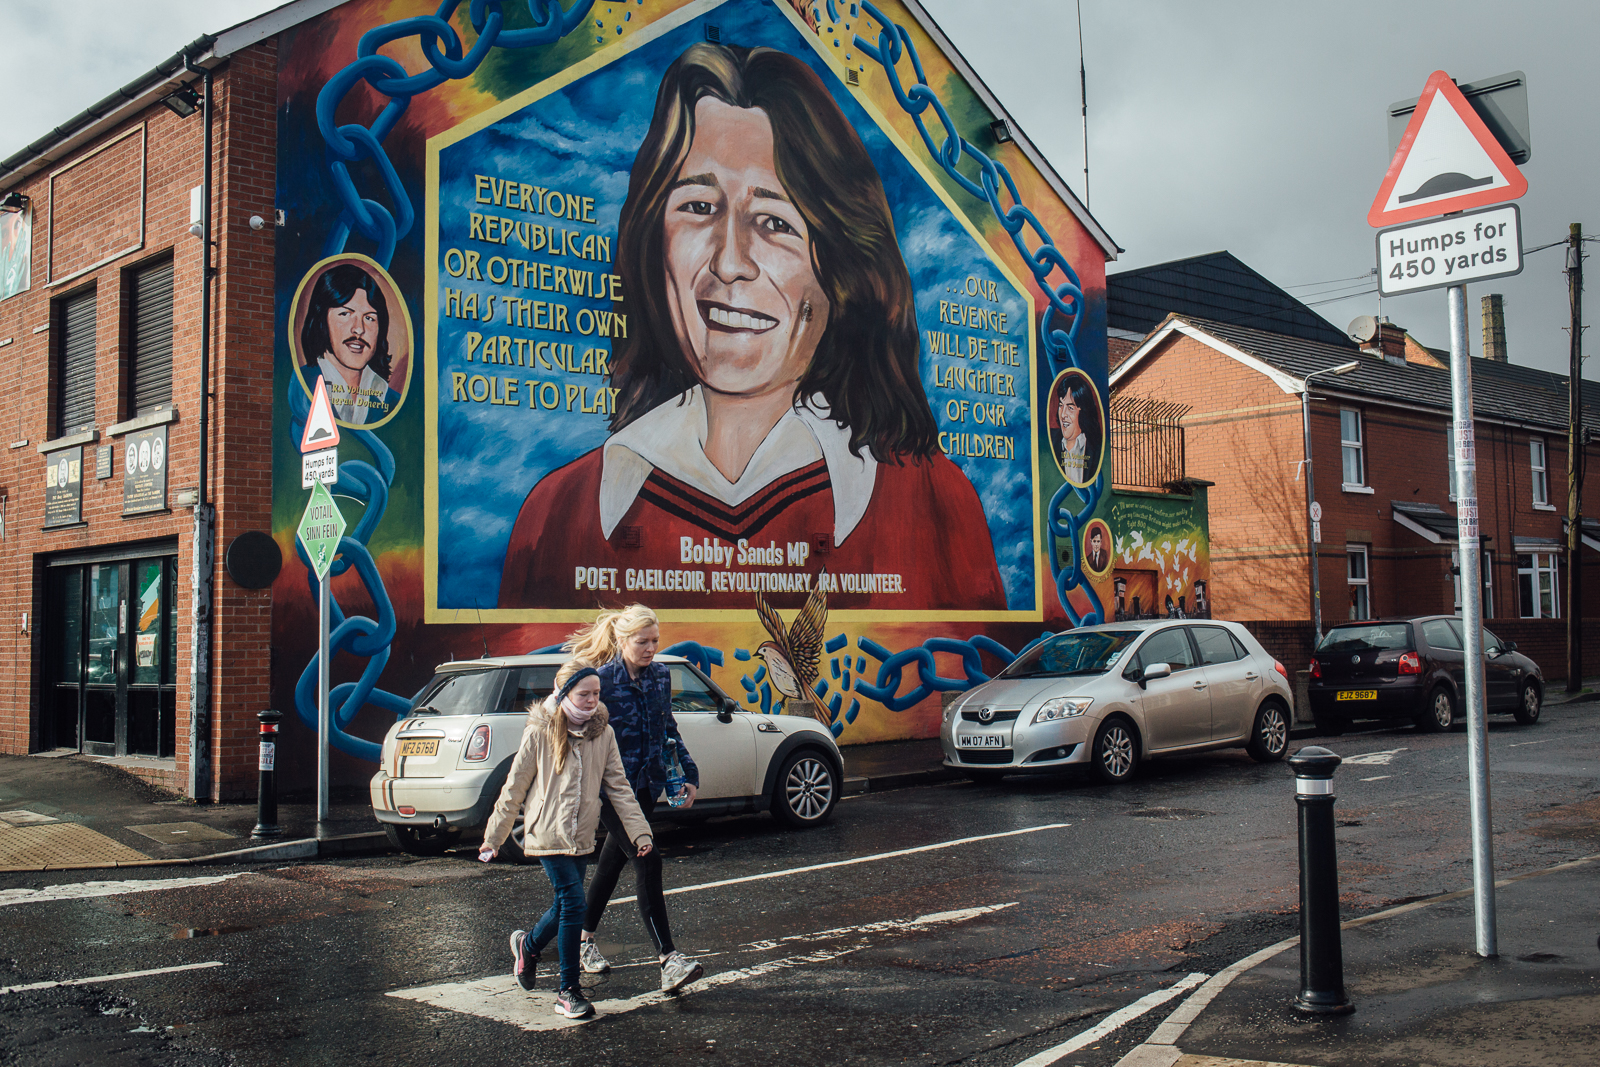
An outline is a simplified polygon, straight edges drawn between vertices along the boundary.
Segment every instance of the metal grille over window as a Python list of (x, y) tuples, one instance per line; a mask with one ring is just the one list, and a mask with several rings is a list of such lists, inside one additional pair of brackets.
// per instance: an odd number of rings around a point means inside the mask
[(95, 292), (91, 290), (58, 302), (56, 308), (58, 337), (56, 343), (57, 405), (56, 436), (64, 436), (93, 428), (95, 421), (95, 349), (96, 305)]
[(1192, 409), (1189, 405), (1142, 397), (1120, 395), (1113, 397), (1110, 412), (1114, 487), (1161, 489), (1185, 477), (1185, 439), (1181, 418)]
[(172, 402), (173, 307), (173, 263), (168, 260), (136, 271), (132, 280), (132, 309), (130, 317), (131, 348), (129, 374), (130, 400), (129, 416), (145, 415)]

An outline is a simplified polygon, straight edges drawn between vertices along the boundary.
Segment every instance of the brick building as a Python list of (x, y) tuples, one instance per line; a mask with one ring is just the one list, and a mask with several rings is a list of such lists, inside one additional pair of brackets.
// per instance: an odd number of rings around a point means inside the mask
[[(240, 533), (269, 528), (276, 42), (258, 22), (202, 40), (0, 163), (0, 231), (7, 235), (8, 269), (0, 289), (0, 414), (9, 442), (0, 479), (0, 601), (10, 637), (0, 649), (0, 752), (69, 750), (104, 756), (165, 787), (202, 799), (234, 797), (254, 792), (256, 712), (267, 705), (270, 592), (234, 583), (222, 562)], [(210, 299), (203, 296), (206, 238), (211, 240)], [(213, 514), (215, 553), (208, 552), (206, 532)]]
[[(1220, 618), (1262, 621), (1262, 631), (1273, 630), (1283, 658), (1302, 662), (1310, 636), (1310, 580), (1301, 393), (1306, 375), (1357, 361), (1353, 372), (1319, 376), (1312, 385), (1310, 425), (1315, 492), (1323, 512), (1318, 550), (1324, 626), (1347, 618), (1457, 611), (1460, 604), (1455, 560), (1456, 518), (1451, 486), (1449, 373), (1440, 357), (1386, 323), (1366, 350), (1200, 316), (1171, 314), (1142, 340), (1111, 375), (1113, 394), (1189, 404), (1183, 420), (1188, 474), (1211, 481), (1212, 608)], [(1563, 612), (1567, 378), (1505, 362), (1478, 358), (1472, 360), (1479, 504), (1485, 567), (1484, 616), (1498, 635), (1517, 641), (1553, 677), (1565, 676)], [(1588, 432), (1600, 423), (1600, 385), (1583, 383)], [(1585, 559), (1585, 603), (1600, 595), (1600, 554)], [(1589, 500), (1600, 487), (1599, 472), (1585, 482)], [(1587, 655), (1600, 666), (1600, 648)]]

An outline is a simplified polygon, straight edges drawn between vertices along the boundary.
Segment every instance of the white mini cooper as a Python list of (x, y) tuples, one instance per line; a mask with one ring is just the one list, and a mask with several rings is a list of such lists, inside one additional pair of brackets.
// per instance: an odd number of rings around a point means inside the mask
[[(382, 745), (381, 766), (370, 782), (374, 814), (395, 846), (410, 854), (437, 854), (461, 842), (479, 839), (518, 749), (529, 705), (550, 695), (563, 655), (543, 654), (453, 662), (439, 666), (408, 712), (388, 732)], [(659, 803), (656, 818), (699, 818), (770, 810), (783, 824), (804, 828), (828, 820), (843, 786), (842, 762), (832, 734), (813, 718), (794, 715), (766, 715), (743, 710), (691, 663), (678, 656), (658, 655), (654, 660), (672, 671), (672, 712), (701, 778), (693, 808), (681, 813)], [(520, 861), (521, 820), (500, 855)]]

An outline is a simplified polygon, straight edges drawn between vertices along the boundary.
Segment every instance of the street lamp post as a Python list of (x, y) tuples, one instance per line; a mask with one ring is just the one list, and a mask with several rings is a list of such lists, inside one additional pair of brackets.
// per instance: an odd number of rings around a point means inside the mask
[(1309, 422), (1309, 385), (1312, 378), (1321, 375), (1343, 375), (1359, 368), (1359, 359), (1311, 372), (1302, 379), (1301, 398), (1304, 447), (1303, 465), (1306, 478), (1306, 526), (1309, 552), (1312, 607), (1316, 641), (1320, 641), (1323, 633), (1320, 591), (1320, 563), (1317, 538), (1313, 535), (1316, 522), (1310, 515), (1315, 498), (1312, 462), (1312, 440)]

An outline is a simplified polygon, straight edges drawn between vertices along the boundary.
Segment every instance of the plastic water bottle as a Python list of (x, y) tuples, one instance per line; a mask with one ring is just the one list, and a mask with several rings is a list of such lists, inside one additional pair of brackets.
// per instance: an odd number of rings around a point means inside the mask
[(679, 755), (677, 742), (670, 737), (664, 740), (663, 759), (666, 772), (666, 790), (668, 806), (675, 808), (682, 807), (688, 800), (686, 775)]

